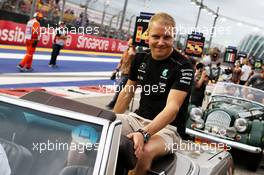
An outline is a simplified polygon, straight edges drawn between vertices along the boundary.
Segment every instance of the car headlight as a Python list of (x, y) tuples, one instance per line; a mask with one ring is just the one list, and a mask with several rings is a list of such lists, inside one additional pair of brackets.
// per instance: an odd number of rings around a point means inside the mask
[(246, 119), (242, 118), (238, 118), (237, 120), (236, 118), (234, 125), (235, 129), (239, 132), (245, 132), (248, 126), (248, 123)]
[(193, 128), (202, 129), (204, 128), (204, 123), (203, 119), (198, 119), (200, 120), (196, 120), (193, 126)]
[(190, 112), (190, 116), (193, 121), (200, 121), (200, 119), (202, 119), (203, 112), (202, 109), (198, 108), (192, 108)]
[(234, 138), (235, 137), (237, 133), (236, 134), (236, 129), (234, 127), (230, 127), (226, 129), (226, 135), (231, 138)]

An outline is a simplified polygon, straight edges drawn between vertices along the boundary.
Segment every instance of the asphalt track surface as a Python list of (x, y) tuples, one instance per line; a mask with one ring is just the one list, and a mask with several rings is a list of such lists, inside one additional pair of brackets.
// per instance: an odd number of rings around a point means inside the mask
[[(33, 58), (33, 63), (34, 73), (55, 72), (91, 72), (110, 71), (114, 69), (118, 62), (119, 56), (112, 56), (84, 54), (72, 53), (73, 54), (66, 53), (62, 53), (58, 56), (57, 63), (59, 67), (57, 69), (48, 67), (49, 60), (50, 56), (50, 52), (43, 52), (37, 51)], [(26, 52), (23, 50), (0, 49), (0, 73), (20, 73), (15, 66), (20, 62)], [(95, 57), (97, 58), (101, 58), (101, 61), (93, 61)]]
[[(11, 46), (10, 47), (6, 46), (0, 45), (0, 76), (2, 80), (0, 83), (0, 88), (16, 88), (39, 87), (64, 86), (77, 86), (92, 85), (113, 84), (114, 82), (109, 79), (111, 73), (115, 68), (120, 60), (120, 54), (99, 53), (91, 52), (78, 51), (62, 50), (60, 55), (58, 57), (57, 62), (58, 68), (52, 68), (48, 66), (50, 58), (51, 49), (38, 49), (34, 55), (33, 60), (33, 72), (27, 73), (22, 73), (15, 67), (19, 63), (25, 54), (25, 47)], [(34, 79), (39, 79), (32, 81), (29, 79)]]

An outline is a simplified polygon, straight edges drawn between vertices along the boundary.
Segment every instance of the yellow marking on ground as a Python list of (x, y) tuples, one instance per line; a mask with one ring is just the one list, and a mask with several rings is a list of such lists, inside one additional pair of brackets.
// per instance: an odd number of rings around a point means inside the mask
[[(86, 51), (72, 50), (68, 50), (65, 49), (61, 50), (61, 53), (65, 53), (80, 54), (86, 54), (102, 56), (116, 56), (121, 57), (122, 54), (118, 53), (110, 53), (102, 52)], [(5, 45), (0, 44), (0, 49), (4, 49), (17, 50), (26, 50), (26, 47), (25, 46), (21, 46)], [(52, 50), (51, 48), (45, 48), (37, 47), (36, 51), (49, 52), (53, 51)]]

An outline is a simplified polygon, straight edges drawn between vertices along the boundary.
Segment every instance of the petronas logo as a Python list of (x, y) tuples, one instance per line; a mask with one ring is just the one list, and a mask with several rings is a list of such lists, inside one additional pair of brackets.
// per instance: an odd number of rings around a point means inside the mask
[(162, 73), (163, 78), (164, 77), (167, 77), (168, 69), (164, 69)]

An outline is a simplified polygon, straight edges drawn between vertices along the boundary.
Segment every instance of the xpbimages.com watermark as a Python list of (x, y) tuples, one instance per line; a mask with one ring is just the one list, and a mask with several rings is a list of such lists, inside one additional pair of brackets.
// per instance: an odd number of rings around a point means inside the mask
[(193, 142), (188, 142), (180, 140), (179, 143), (166, 143), (165, 148), (165, 150), (170, 152), (173, 153), (177, 152), (178, 151), (188, 151), (199, 152), (208, 151), (215, 152), (219, 150), (223, 150), (230, 151), (231, 149), (231, 147), (223, 143), (208, 143), (204, 142), (204, 143), (197, 144)]
[(83, 153), (89, 151), (97, 151), (99, 146), (99, 143), (83, 143), (73, 142), (69, 143), (65, 142), (59, 142), (57, 139), (54, 143), (54, 141), (47, 140), (47, 142), (33, 142), (32, 145), (32, 150), (36, 152), (43, 153), (47, 151), (76, 151), (79, 153)]
[[(198, 32), (199, 33), (203, 33), (203, 35), (211, 35), (212, 27), (207, 27), (203, 26), (195, 28), (196, 27), (186, 26), (178, 25), (175, 27), (165, 27), (165, 33), (173, 36), (178, 35), (183, 35), (190, 34), (194, 31)], [(224, 27), (225, 26), (220, 26), (218, 27), (214, 27), (214, 30), (212, 34), (215, 36), (218, 35), (222, 35), (220, 36), (227, 35), (231, 35), (232, 33), (231, 27), (230, 26)]]
[(84, 27), (73, 27), (75, 26), (68, 27), (64, 26), (66, 27), (54, 26), (56, 27), (50, 26), (49, 23), (47, 27), (34, 28), (34, 26), (32, 29), (33, 33), (40, 33), (40, 37), (42, 35), (47, 35), (52, 34), (50, 35), (55, 35), (57, 30), (63, 30), (65, 33), (70, 34), (76, 34), (84, 36), (85, 34), (94, 35), (99, 35), (100, 33), (100, 28), (95, 26), (95, 27), (90, 26)]
[(139, 85), (134, 86), (132, 85), (126, 85), (126, 88), (122, 88), (122, 86), (118, 86), (120, 85), (114, 83), (114, 85), (99, 85), (99, 92), (102, 93), (107, 93), (105, 94), (116, 92), (120, 92), (122, 90), (129, 93), (131, 92), (135, 92), (137, 88), (141, 94), (142, 91), (144, 94), (145, 95), (149, 95), (155, 93), (164, 93), (166, 91), (165, 86), (166, 88), (166, 84), (161, 83), (156, 85), (143, 85), (145, 86)]

